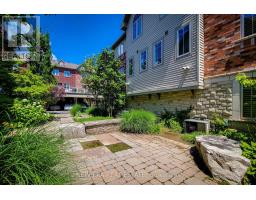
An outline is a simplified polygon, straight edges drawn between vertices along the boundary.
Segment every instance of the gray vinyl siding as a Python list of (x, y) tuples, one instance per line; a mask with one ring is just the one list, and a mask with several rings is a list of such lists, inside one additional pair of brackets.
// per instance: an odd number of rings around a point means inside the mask
[[(126, 35), (125, 47), (127, 63), (130, 58), (134, 58), (134, 73), (133, 77), (127, 76), (127, 81), (128, 85), (127, 90), (128, 95), (144, 94), (176, 90), (182, 90), (192, 88), (199, 88), (199, 86), (203, 84), (203, 44), (203, 17), (199, 15), (168, 15), (162, 19), (159, 18), (159, 15), (155, 14), (156, 15), (142, 15), (142, 35), (134, 41), (132, 38), (132, 28), (133, 14), (131, 17), (128, 24)], [(176, 46), (177, 34), (177, 30), (184, 25), (188, 24), (189, 22), (191, 26), (191, 39), (190, 54), (186, 55), (187, 56), (177, 58)], [(163, 64), (157, 66), (153, 66), (153, 44), (159, 39), (163, 39)], [(147, 70), (140, 72), (139, 65), (140, 51), (147, 48), (148, 54), (148, 63)], [(186, 74), (182, 68), (189, 65), (190, 69)], [(129, 70), (127, 66), (127, 75)], [(169, 33), (166, 35), (166, 30)]]

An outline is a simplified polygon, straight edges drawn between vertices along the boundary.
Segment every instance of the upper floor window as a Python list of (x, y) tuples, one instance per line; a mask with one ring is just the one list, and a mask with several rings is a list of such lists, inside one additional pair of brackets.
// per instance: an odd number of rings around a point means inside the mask
[(157, 41), (155, 44), (154, 42), (153, 49), (153, 64), (156, 65), (162, 64), (163, 58), (163, 40), (161, 40)]
[(117, 47), (117, 51), (119, 57), (120, 56), (124, 53), (124, 45), (122, 43)]
[(64, 86), (65, 90), (70, 90), (70, 84), (68, 83), (64, 83)]
[(138, 14), (136, 14), (133, 19), (133, 39), (136, 39), (141, 35), (142, 31), (142, 15)]
[(130, 60), (129, 58), (128, 65), (128, 72), (129, 76), (132, 76), (134, 72), (134, 62), (132, 57)]
[(186, 25), (181, 28), (177, 31), (177, 49), (178, 57), (186, 54), (190, 52), (190, 24), (189, 24), (187, 25)]
[(242, 106), (243, 110), (242, 114), (244, 118), (256, 118), (256, 89), (251, 87), (250, 87), (245, 88), (244, 86), (243, 91), (243, 98)]
[(242, 34), (244, 37), (249, 36), (255, 34), (256, 34), (256, 14), (246, 14), (242, 16), (242, 32), (243, 32)]
[(64, 71), (64, 77), (70, 77), (71, 76), (71, 72), (69, 71)]
[(59, 76), (59, 69), (53, 69), (52, 74), (52, 75)]
[(140, 71), (143, 71), (147, 69), (147, 56), (148, 58), (147, 54), (147, 50), (142, 50), (140, 54)]

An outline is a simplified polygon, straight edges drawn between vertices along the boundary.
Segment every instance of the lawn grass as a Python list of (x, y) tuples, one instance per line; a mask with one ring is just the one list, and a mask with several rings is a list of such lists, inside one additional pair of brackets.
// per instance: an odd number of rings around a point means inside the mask
[(182, 134), (181, 137), (183, 140), (191, 144), (195, 144), (196, 140), (196, 137), (202, 135), (206, 135), (206, 133), (197, 131), (194, 131), (196, 132)]
[(97, 121), (101, 120), (114, 119), (111, 117), (97, 116), (91, 116), (87, 118), (75, 118), (74, 120), (77, 122), (83, 123), (86, 122)]
[(103, 144), (98, 140), (94, 140), (94, 141), (80, 142), (80, 143), (83, 148), (84, 149), (97, 148), (95, 147), (103, 146)]
[(189, 144), (189, 142), (185, 141), (182, 137), (183, 134), (174, 132), (168, 128), (162, 126), (160, 130), (159, 136), (172, 140), (186, 144)]
[(130, 146), (124, 143), (118, 143), (114, 144), (105, 146), (113, 153), (120, 151), (126, 150), (132, 148)]

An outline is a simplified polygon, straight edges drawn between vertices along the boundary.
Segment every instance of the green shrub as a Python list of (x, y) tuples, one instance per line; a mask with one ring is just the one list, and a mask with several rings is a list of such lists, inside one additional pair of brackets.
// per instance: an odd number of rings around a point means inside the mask
[(249, 142), (251, 143), (242, 142), (241, 145), (241, 147), (243, 151), (243, 156), (244, 156), (249, 159), (250, 159), (251, 163), (251, 165), (248, 170), (244, 178), (244, 183), (247, 184), (251, 184), (255, 185), (256, 183), (256, 142)]
[(182, 128), (179, 122), (177, 121), (173, 118), (170, 119), (165, 121), (165, 126), (166, 126), (171, 129), (171, 130), (175, 132), (180, 133), (182, 132)]
[(71, 109), (70, 112), (72, 116), (76, 116), (77, 114), (81, 112), (82, 108), (82, 106), (78, 104), (74, 104)]
[(88, 115), (97, 116), (108, 116), (108, 112), (104, 109), (99, 107), (90, 107), (88, 108), (87, 108), (86, 112)]
[(215, 134), (217, 134), (221, 131), (223, 131), (228, 127), (227, 120), (226, 121), (223, 117), (216, 113), (215, 112), (212, 116), (212, 118), (210, 122), (211, 123), (211, 127)]
[[(178, 122), (180, 124), (178, 125), (183, 125), (184, 120), (190, 118), (189, 114), (192, 109), (192, 107), (187, 108), (189, 109), (183, 110), (177, 110), (177, 108), (175, 112), (170, 111), (166, 109), (165, 108), (163, 112), (161, 112), (160, 117), (161, 121), (163, 121), (165, 125), (166, 126), (167, 126), (168, 128), (170, 119), (172, 119)], [(183, 130), (179, 131), (180, 132)], [(181, 127), (182, 129), (182, 126)]]
[(10, 110), (11, 114), (11, 115), (13, 118), (12, 122), (9, 124), (15, 128), (19, 128), (37, 125), (41, 123), (45, 122), (50, 119), (51, 115), (48, 113), (46, 111), (42, 104), (39, 102), (29, 102), (31, 101), (25, 99), (21, 100), (16, 99), (14, 102), (14, 103)]
[(42, 130), (30, 129), (18, 129), (15, 133), (3, 136), (4, 135), (0, 135), (0, 180), (0, 184), (64, 184), (70, 182), (70, 174), (67, 169), (68, 169), (68, 163), (65, 161), (67, 157), (66, 153), (63, 139), (54, 135), (46, 134)]
[(160, 127), (156, 122), (157, 118), (155, 114), (148, 111), (142, 110), (129, 110), (131, 111), (124, 112), (122, 113), (121, 118), (122, 118), (120, 127), (122, 131), (136, 133), (159, 133), (160, 129)]
[(248, 139), (249, 139), (245, 133), (238, 132), (236, 129), (227, 129), (223, 131), (218, 132), (220, 133), (218, 134), (223, 135), (231, 139), (239, 141), (248, 141)]
[(198, 136), (202, 135), (206, 135), (206, 133), (202, 132), (195, 131), (195, 132), (183, 134), (181, 134), (181, 138), (185, 141), (186, 141), (192, 144), (195, 144), (196, 138)]

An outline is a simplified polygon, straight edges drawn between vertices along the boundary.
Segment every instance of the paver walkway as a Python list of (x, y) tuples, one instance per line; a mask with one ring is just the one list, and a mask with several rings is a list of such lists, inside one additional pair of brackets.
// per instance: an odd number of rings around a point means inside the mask
[[(73, 164), (75, 172), (75, 184), (127, 184), (125, 185), (132, 184), (183, 184), (216, 184), (216, 182), (211, 179), (198, 168), (190, 154), (190, 146), (173, 141), (159, 136), (139, 134), (127, 134), (116, 132), (111, 134), (89, 135), (84, 138), (73, 139), (69, 140), (70, 150), (74, 156), (74, 162)], [(100, 140), (102, 144), (107, 145), (119, 142), (124, 142), (133, 148), (113, 153), (105, 146), (98, 147), (84, 150), (79, 142), (90, 141), (94, 141), (95, 140)]]

